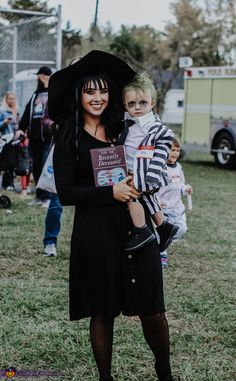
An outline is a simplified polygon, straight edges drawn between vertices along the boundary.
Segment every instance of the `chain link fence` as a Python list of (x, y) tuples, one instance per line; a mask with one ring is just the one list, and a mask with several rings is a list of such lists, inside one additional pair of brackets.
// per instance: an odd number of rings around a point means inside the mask
[(60, 69), (61, 63), (61, 45), (62, 41), (61, 30), (61, 5), (58, 9), (50, 13), (22, 10), (6, 9), (0, 8), (0, 103), (3, 96), (7, 91), (11, 91), (16, 92), (19, 104), (22, 108), (35, 89), (37, 77), (35, 74), (40, 66), (48, 66), (56, 70)]

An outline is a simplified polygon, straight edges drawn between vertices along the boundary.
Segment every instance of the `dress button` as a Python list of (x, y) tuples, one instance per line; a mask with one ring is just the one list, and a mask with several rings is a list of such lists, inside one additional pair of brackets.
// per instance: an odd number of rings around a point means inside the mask
[(132, 233), (132, 231), (128, 231), (128, 235), (131, 235)]
[(132, 259), (132, 255), (130, 253), (128, 256), (129, 259)]
[(133, 283), (137, 282), (136, 281), (133, 277), (132, 282)]
[(112, 147), (114, 147), (114, 144), (109, 145)]

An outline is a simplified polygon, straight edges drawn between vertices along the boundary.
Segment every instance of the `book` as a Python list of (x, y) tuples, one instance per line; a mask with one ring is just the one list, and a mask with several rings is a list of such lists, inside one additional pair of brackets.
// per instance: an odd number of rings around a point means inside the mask
[(103, 148), (93, 149), (90, 150), (93, 169), (95, 184), (96, 187), (105, 186), (111, 186), (124, 179), (127, 175), (127, 169), (124, 144), (117, 146), (111, 146)]

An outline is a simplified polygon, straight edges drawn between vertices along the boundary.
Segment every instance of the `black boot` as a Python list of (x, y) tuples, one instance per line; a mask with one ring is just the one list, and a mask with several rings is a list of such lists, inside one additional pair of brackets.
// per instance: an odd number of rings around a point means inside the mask
[(157, 360), (155, 363), (155, 367), (156, 373), (158, 377), (158, 380), (161, 381), (181, 381), (181, 379), (179, 376), (175, 377), (177, 376), (172, 376), (171, 373), (171, 369), (169, 369), (168, 375), (163, 377), (164, 376), (161, 376), (159, 372)]
[(159, 381), (172, 381), (171, 378), (172, 377), (171, 374), (171, 368), (169, 364), (168, 369), (166, 369), (164, 375), (163, 374), (163, 369), (162, 372), (158, 364), (158, 361), (155, 361), (155, 366), (156, 374), (158, 378)]
[(113, 377), (111, 375), (111, 377), (104, 379), (106, 378), (100, 378), (99, 381), (114, 381)]
[(156, 229), (159, 235), (160, 239), (159, 247), (161, 252), (165, 251), (169, 245), (170, 245), (174, 237), (179, 229), (178, 226), (172, 224), (166, 221), (165, 221)]
[(125, 249), (127, 251), (133, 251), (138, 249), (145, 245), (147, 243), (155, 239), (155, 236), (147, 225), (145, 225), (141, 228), (139, 228), (135, 227), (134, 232), (134, 233), (131, 238), (128, 242)]

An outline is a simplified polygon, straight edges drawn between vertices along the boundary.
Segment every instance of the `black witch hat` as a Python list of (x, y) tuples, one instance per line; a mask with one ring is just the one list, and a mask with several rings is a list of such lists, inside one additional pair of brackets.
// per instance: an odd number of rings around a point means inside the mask
[(114, 83), (118, 92), (130, 81), (132, 80), (136, 73), (129, 65), (119, 58), (109, 53), (103, 51), (93, 50), (72, 65), (67, 67), (55, 73), (50, 77), (48, 91), (48, 111), (51, 119), (56, 122), (58, 121), (58, 111), (62, 109), (64, 103), (69, 94), (74, 87), (76, 82), (85, 75), (94, 74), (106, 73), (110, 76)]

